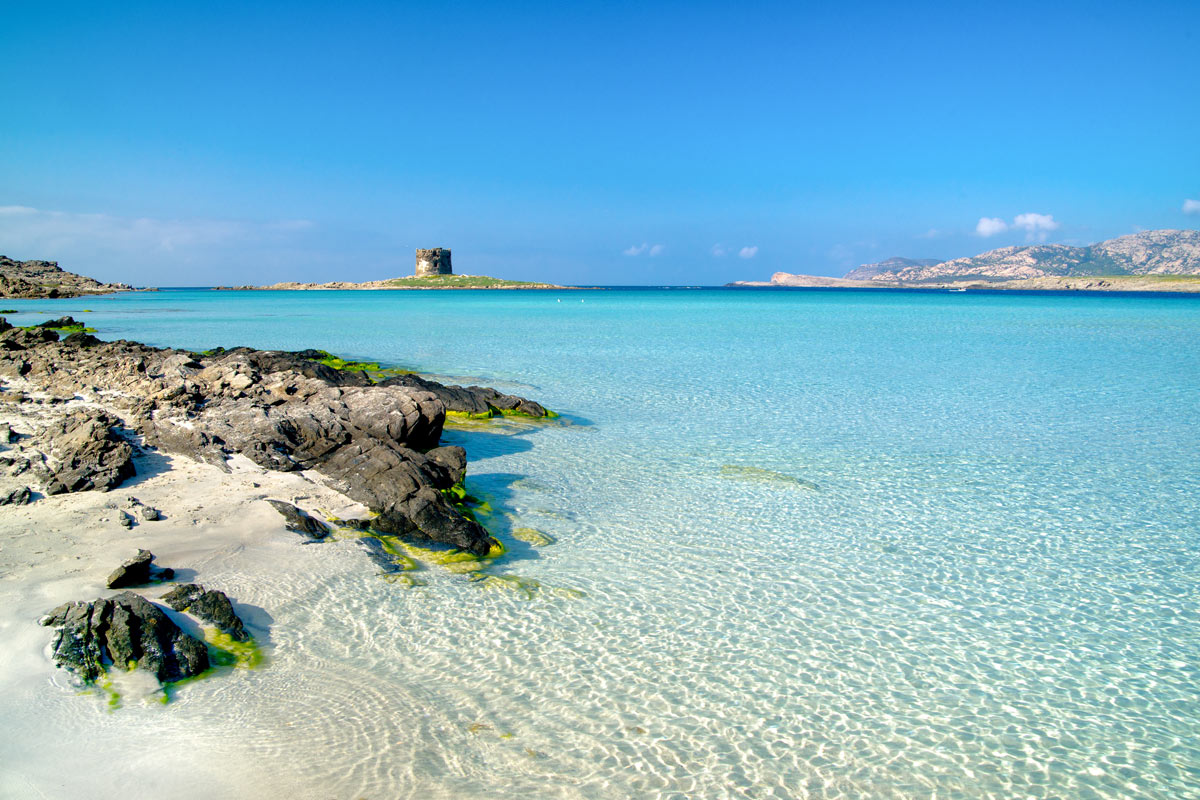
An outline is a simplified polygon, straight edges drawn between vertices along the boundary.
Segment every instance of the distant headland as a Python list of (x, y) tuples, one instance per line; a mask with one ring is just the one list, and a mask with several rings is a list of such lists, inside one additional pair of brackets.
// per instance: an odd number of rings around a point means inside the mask
[(355, 283), (339, 281), (323, 283), (285, 282), (262, 286), (214, 287), (218, 290), (440, 290), (467, 289), (559, 289), (576, 288), (544, 283), (508, 280), (488, 276), (456, 275), (452, 272), (451, 249), (445, 248), (416, 249), (415, 267), (413, 276)]
[(0, 297), (41, 299), (66, 298), (85, 295), (132, 291), (133, 287), (123, 283), (109, 284), (102, 283), (92, 278), (65, 271), (54, 261), (31, 260), (19, 261), (0, 254)]
[(1200, 230), (1156, 230), (1127, 235), (1084, 247), (1050, 244), (1004, 247), (975, 256), (950, 260), (894, 258), (857, 267), (839, 278), (777, 272), (765, 282), (737, 281), (728, 286), (830, 287), (849, 288), (925, 288), (1034, 290), (1143, 291), (1200, 292)]

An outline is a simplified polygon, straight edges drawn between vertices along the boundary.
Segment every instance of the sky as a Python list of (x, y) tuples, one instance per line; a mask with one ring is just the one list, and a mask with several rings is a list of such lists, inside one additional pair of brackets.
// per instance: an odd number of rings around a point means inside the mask
[(415, 247), (451, 247), (456, 273), (593, 285), (712, 285), (734, 280), (766, 280), (775, 270), (833, 276), (886, 257), (951, 258), (1027, 242), (1085, 244), (1150, 228), (1200, 228), (1200, 6), (1199, 2), (915, 3), (360, 3), (53, 3), (0, 1), (0, 108), (0, 254), (58, 260), (66, 269), (106, 280), (161, 286), (379, 279), (411, 273)]

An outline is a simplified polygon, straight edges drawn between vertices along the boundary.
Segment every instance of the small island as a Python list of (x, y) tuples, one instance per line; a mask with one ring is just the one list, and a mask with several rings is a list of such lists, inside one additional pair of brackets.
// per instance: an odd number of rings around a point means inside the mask
[(355, 283), (340, 281), (322, 283), (290, 281), (261, 286), (250, 285), (231, 287), (217, 286), (215, 290), (278, 290), (293, 291), (316, 290), (439, 290), (472, 289), (564, 289), (578, 288), (545, 283), (502, 279), (488, 276), (454, 275), (451, 262), (451, 250), (447, 248), (416, 249), (416, 264), (413, 276)]

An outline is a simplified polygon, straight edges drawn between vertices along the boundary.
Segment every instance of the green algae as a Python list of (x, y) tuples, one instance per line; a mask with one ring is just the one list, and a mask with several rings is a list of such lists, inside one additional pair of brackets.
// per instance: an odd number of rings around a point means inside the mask
[(745, 481), (813, 490), (820, 490), (817, 485), (794, 476), (754, 466), (727, 464), (720, 468), (720, 477)]
[(547, 409), (545, 416), (536, 416), (514, 409), (503, 410), (489, 405), (488, 410), (483, 412), (470, 412), (450, 410), (445, 411), (447, 420), (480, 421), (488, 421), (498, 419), (515, 419), (534, 422), (545, 420), (552, 420), (561, 418), (559, 414)]
[(43, 325), (23, 326), (22, 330), (52, 330), (62, 334), (87, 333), (93, 333), (97, 332), (97, 328), (84, 326), (82, 323), (74, 325), (61, 327), (51, 327)]
[(252, 637), (244, 642), (235, 639), (230, 635), (213, 628), (206, 628), (204, 632), (205, 639), (210, 647), (210, 660), (218, 666), (230, 666), (243, 669), (256, 669), (265, 665), (265, 657), (261, 649)]
[(523, 527), (514, 529), (511, 534), (513, 538), (536, 547), (548, 546), (553, 544), (557, 541), (551, 536), (534, 528)]

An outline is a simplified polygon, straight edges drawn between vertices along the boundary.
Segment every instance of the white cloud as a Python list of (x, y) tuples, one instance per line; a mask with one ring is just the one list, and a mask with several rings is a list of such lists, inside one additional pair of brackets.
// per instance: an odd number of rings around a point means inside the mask
[(745, 246), (740, 249), (738, 253), (739, 258), (746, 259), (750, 259), (755, 257), (758, 251), (758, 246)]
[(1060, 225), (1050, 214), (1025, 213), (1016, 216), (1013, 223), (1013, 227), (1025, 230), (1029, 238), (1035, 237), (1044, 240), (1049, 232), (1059, 229)]
[(988, 218), (984, 217), (979, 219), (976, 228), (976, 234), (982, 237), (989, 237), (1007, 231), (1009, 226), (1003, 219), (997, 218)]
[(660, 244), (655, 244), (643, 243), (640, 245), (634, 245), (622, 251), (624, 255), (632, 257), (637, 257), (645, 254), (651, 257), (657, 256), (663, 252), (664, 246)]
[(288, 220), (268, 222), (252, 222), (235, 220), (127, 218), (104, 214), (51, 211), (22, 206), (0, 206), (0, 244), (14, 256), (19, 253), (36, 258), (42, 254), (82, 248), (86, 251), (105, 250), (138, 254), (183, 252), (206, 247), (261, 241), (277, 241), (314, 226), (308, 220)]
[(975, 231), (978, 236), (986, 238), (1012, 230), (1025, 230), (1027, 241), (1045, 241), (1049, 233), (1060, 228), (1060, 223), (1049, 214), (1042, 214), (1029, 212), (1017, 215), (1010, 224), (999, 217), (983, 217), (979, 219)]
[(931, 228), (926, 232), (922, 234), (918, 234), (915, 238), (922, 239), (934, 239), (939, 238), (943, 235), (941, 231), (935, 228)]
[(718, 243), (711, 248), (711, 252), (714, 257), (723, 257), (728, 254), (729, 250), (723, 245)]
[(1182, 209), (1183, 213), (1188, 214), (1200, 214), (1200, 200), (1190, 199), (1186, 199), (1183, 204)]

